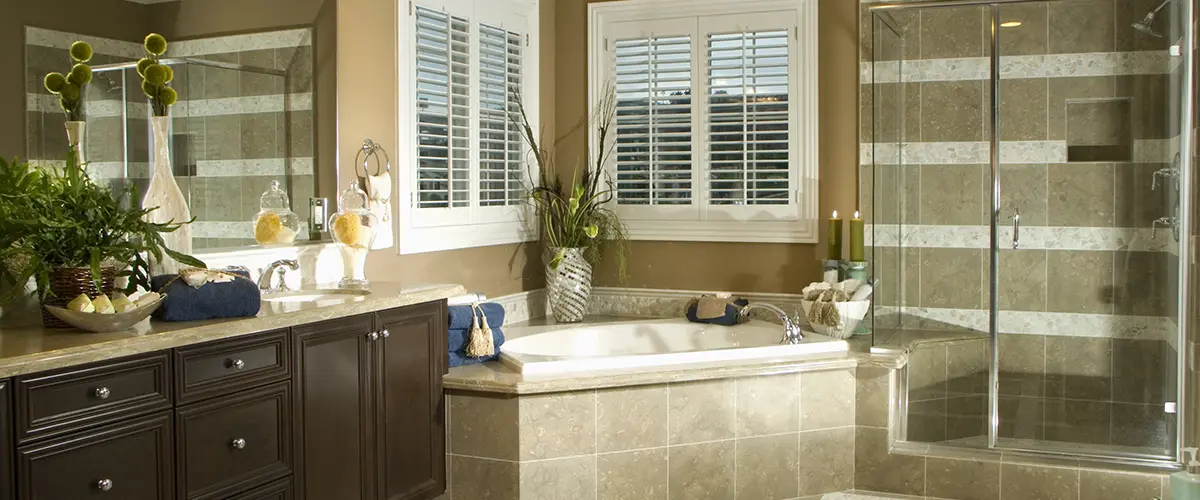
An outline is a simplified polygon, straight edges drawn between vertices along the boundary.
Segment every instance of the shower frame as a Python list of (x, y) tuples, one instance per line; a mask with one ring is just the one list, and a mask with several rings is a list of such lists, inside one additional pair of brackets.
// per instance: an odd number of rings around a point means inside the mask
[[(1053, 3), (1061, 0), (922, 0), (913, 2), (880, 4), (868, 7), (867, 12), (893, 32), (903, 44), (907, 33), (890, 13), (911, 10), (959, 7), (987, 7), (989, 16), (986, 26), (990, 31), (990, 120), (989, 143), (990, 179), (989, 318), (989, 377), (987, 417), (987, 444), (985, 448), (905, 441), (908, 404), (907, 377), (893, 369), (890, 390), (891, 407), (889, 440), (893, 452), (923, 455), (941, 455), (955, 457), (1004, 453), (1004, 457), (1020, 457), (1028, 460), (1075, 465), (1092, 465), (1140, 470), (1179, 471), (1182, 451), (1192, 437), (1193, 403), (1188, 395), (1192, 381), (1186, 374), (1191, 368), (1188, 352), (1192, 351), (1190, 326), (1196, 318), (1190, 304), (1193, 296), (1190, 268), (1193, 259), (1191, 213), (1194, 194), (1192, 169), (1194, 129), (1194, 41), (1195, 14), (1191, 0), (1180, 0), (1183, 32), (1179, 39), (1183, 57), (1181, 95), (1183, 112), (1180, 117), (1179, 151), (1180, 159), (1178, 226), (1180, 230), (1177, 311), (1178, 324), (1176, 347), (1175, 442), (1172, 456), (1163, 458), (1112, 450), (1104, 455), (1084, 448), (1072, 450), (1070, 445), (1056, 446), (1043, 439), (1045, 446), (1015, 447), (998, 444), (999, 424), (999, 281), (1001, 194), (999, 149), (1000, 141), (1000, 10), (1003, 5), (1043, 3)], [(903, 122), (905, 92), (900, 92), (900, 114)], [(872, 101), (872, 113), (878, 104)]]

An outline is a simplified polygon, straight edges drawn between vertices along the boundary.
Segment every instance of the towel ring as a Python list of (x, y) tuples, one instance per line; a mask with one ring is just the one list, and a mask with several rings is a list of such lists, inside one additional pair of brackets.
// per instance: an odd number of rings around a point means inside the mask
[[(390, 157), (384, 148), (369, 138), (367, 138), (360, 149), (356, 154), (355, 162), (356, 174), (360, 179), (364, 179), (369, 176), (376, 176), (385, 173), (390, 173), (391, 169), (390, 164)], [(376, 172), (372, 173), (370, 167), (370, 160), (375, 159), (376, 168)], [(379, 154), (383, 154), (383, 161), (380, 160)], [(359, 169), (360, 165), (362, 170), (362, 174), (359, 174)]]

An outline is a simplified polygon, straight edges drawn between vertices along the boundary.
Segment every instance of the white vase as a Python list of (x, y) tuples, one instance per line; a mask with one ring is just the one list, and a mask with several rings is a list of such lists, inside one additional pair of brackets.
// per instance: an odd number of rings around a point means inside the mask
[[(174, 178), (169, 149), (169, 117), (156, 117), (151, 118), (154, 152), (152, 177), (146, 194), (142, 202), (143, 208), (158, 207), (147, 215), (147, 221), (158, 223), (178, 223), (190, 221), (192, 217), (185, 197)], [(176, 231), (162, 234), (166, 248), (189, 255), (192, 251), (191, 225), (184, 225)], [(184, 266), (172, 258), (164, 254), (161, 261), (151, 261), (151, 271), (154, 275), (178, 273)]]
[[(592, 267), (584, 255), (585, 248), (551, 248), (547, 257), (549, 261), (546, 267), (547, 286), (551, 311), (555, 320), (560, 323), (574, 323), (582, 321), (587, 312), (592, 284)], [(563, 252), (563, 257), (556, 266), (552, 265), (553, 258), (559, 251)]]
[(84, 142), (86, 122), (82, 121), (66, 121), (65, 126), (69, 146), (75, 149), (77, 154), (77, 160), (80, 165), (86, 163), (84, 152)]

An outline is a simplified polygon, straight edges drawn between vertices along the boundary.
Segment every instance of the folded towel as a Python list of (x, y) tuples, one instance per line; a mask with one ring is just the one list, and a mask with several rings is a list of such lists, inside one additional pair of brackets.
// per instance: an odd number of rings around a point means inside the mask
[(733, 326), (737, 324), (739, 312), (741, 308), (748, 304), (748, 299), (736, 299), (731, 304), (727, 304), (725, 310), (725, 314), (719, 317), (708, 319), (702, 319), (697, 316), (698, 303), (693, 303), (689, 304), (686, 314), (687, 319), (692, 322), (729, 326)]
[[(452, 329), (448, 331), (448, 352), (463, 353), (470, 339), (470, 328), (464, 329)], [(491, 329), (494, 345), (498, 349), (504, 343), (505, 338), (501, 328), (497, 327)]]
[[(473, 314), (471, 305), (455, 306), (448, 307), (448, 329), (465, 329), (469, 330), (472, 326), (472, 318)], [(487, 326), (491, 328), (502, 327), (505, 316), (504, 307), (496, 303), (483, 303), (479, 305), (487, 319)]]
[(464, 354), (457, 352), (450, 352), (448, 355), (448, 366), (452, 368), (454, 367), (467, 365), (478, 364), (490, 361), (494, 361), (499, 359), (499, 353), (492, 356), (477, 358), (469, 357)]
[(195, 289), (177, 275), (160, 275), (152, 278), (152, 290), (161, 293), (165, 293), (167, 297), (162, 304), (153, 314), (153, 318), (165, 321), (193, 321), (224, 318), (253, 317), (259, 313), (261, 296), (258, 286), (251, 280), (248, 272), (240, 270), (222, 270), (243, 277), (226, 282), (208, 282)]

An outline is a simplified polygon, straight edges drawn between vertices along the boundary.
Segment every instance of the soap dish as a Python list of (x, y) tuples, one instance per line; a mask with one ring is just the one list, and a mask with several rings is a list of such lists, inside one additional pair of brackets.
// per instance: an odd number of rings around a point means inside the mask
[(43, 306), (54, 316), (73, 327), (90, 332), (99, 333), (105, 333), (122, 331), (128, 329), (145, 320), (160, 306), (167, 296), (163, 293), (158, 299), (132, 311), (110, 314), (100, 314), (92, 312), (82, 312), (49, 305)]

